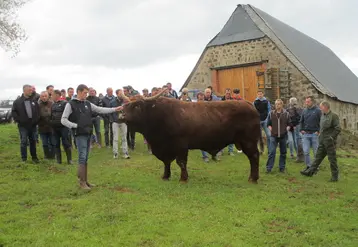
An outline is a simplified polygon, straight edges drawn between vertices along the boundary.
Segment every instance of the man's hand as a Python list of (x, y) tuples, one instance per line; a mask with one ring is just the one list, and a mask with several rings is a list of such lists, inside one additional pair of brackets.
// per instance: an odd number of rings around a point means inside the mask
[(301, 131), (301, 134), (305, 134), (306, 132), (305, 131)]
[(116, 111), (118, 112), (122, 110), (123, 108), (123, 106), (118, 106), (120, 107), (116, 107), (115, 110)]
[(316, 135), (319, 135), (319, 132), (315, 132)]

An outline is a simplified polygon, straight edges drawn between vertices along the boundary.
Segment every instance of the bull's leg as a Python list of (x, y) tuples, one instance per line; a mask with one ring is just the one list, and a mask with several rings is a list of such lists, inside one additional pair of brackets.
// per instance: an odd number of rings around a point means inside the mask
[(259, 151), (257, 145), (257, 143), (252, 143), (248, 142), (250, 143), (240, 143), (243, 151), (244, 153), (248, 158), (249, 159), (251, 168), (249, 178), (249, 182), (253, 183), (257, 183), (257, 181), (259, 178), (259, 156), (260, 158)]
[(164, 175), (163, 173), (162, 179), (168, 181), (171, 176), (171, 162), (167, 162), (169, 161), (165, 162), (164, 163)]
[(188, 178), (187, 166), (188, 150), (182, 150), (178, 156), (176, 157), (176, 161), (181, 170), (181, 173), (180, 182), (187, 182)]

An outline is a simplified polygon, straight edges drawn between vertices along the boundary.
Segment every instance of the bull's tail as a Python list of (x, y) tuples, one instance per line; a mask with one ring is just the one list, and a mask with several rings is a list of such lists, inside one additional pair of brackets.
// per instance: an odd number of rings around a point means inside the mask
[(262, 131), (260, 127), (260, 131), (259, 142), (260, 154), (263, 154), (264, 152), (264, 145)]

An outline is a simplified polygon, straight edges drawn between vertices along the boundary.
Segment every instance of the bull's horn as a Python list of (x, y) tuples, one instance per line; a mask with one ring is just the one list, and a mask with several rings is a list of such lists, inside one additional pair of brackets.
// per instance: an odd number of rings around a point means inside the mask
[(153, 100), (158, 98), (164, 94), (165, 92), (165, 90), (162, 90), (162, 91), (155, 95), (155, 96), (144, 98), (144, 100)]

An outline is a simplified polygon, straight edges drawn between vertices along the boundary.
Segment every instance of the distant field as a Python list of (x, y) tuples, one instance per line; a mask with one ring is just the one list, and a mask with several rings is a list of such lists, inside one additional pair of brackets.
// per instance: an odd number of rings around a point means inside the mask
[[(339, 164), (341, 172), (340, 183), (328, 183), (331, 174), (326, 160), (318, 175), (311, 178), (302, 177), (299, 173), (303, 165), (288, 161), (287, 174), (279, 174), (277, 164), (273, 173), (268, 175), (264, 174), (266, 158), (265, 154), (261, 160), (261, 176), (258, 185), (248, 184), (249, 165), (245, 155), (239, 154), (234, 157), (224, 155), (219, 163), (203, 163), (199, 151), (191, 151), (188, 165), (189, 179), (188, 184), (179, 184), (179, 166), (172, 164), (172, 180), (166, 183), (160, 179), (163, 171), (162, 163), (147, 153), (141, 136), (137, 135), (137, 147), (130, 160), (113, 160), (111, 150), (94, 148), (89, 161), (89, 181), (99, 186), (88, 192), (83, 192), (77, 187), (76, 166), (58, 165), (44, 161), (40, 165), (20, 164), (18, 133), (15, 125), (0, 125), (0, 246), (191, 246), (338, 246), (358, 246), (358, 158), (354, 153), (340, 152)], [(39, 157), (43, 158), (41, 145), (38, 145)]]

